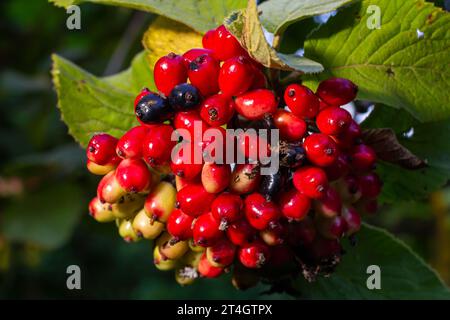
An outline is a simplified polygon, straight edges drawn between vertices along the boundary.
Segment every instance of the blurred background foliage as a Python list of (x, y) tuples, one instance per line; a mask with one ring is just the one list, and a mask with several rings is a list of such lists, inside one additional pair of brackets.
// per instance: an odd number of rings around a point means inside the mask
[[(199, 281), (190, 287), (182, 288), (173, 280), (173, 273), (162, 273), (153, 267), (151, 249), (149, 243), (125, 244), (109, 225), (98, 224), (87, 215), (87, 205), (96, 188), (97, 178), (89, 175), (85, 167), (85, 153), (70, 137), (58, 111), (49, 73), (51, 64), (50, 54), (56, 52), (97, 75), (110, 75), (127, 67), (132, 57), (141, 50), (141, 36), (154, 16), (120, 8), (85, 4), (82, 8), (81, 30), (67, 30), (66, 25), (67, 13), (43, 0), (13, 0), (0, 2), (0, 27), (2, 36), (0, 40), (0, 228), (0, 298), (121, 298), (125, 299), (208, 298), (290, 298), (286, 295), (259, 295), (267, 288), (260, 286), (245, 292), (235, 291), (227, 277), (215, 281), (213, 286), (206, 280)], [(386, 228), (404, 240), (420, 255), (435, 267), (446, 282), (450, 284), (450, 187), (431, 194), (425, 201), (399, 201), (392, 205), (381, 207), (378, 215), (369, 219), (371, 223)], [(314, 19), (307, 19), (289, 27), (281, 49), (290, 52), (307, 36), (302, 31), (306, 25), (318, 24)], [(66, 287), (66, 268), (73, 264), (80, 265), (82, 272), (82, 290), (69, 291)], [(436, 5), (444, 6), (446, 1), (435, 1)]]

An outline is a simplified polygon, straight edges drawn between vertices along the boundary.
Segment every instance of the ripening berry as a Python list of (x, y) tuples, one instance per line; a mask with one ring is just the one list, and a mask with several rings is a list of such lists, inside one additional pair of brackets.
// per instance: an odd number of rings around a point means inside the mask
[(314, 204), (315, 211), (316, 215), (321, 215), (329, 218), (337, 216), (341, 213), (342, 205), (342, 201), (340, 196), (338, 192), (334, 188), (329, 186), (323, 196), (320, 200), (316, 200)]
[(250, 193), (257, 189), (259, 185), (261, 178), (260, 171), (260, 167), (256, 164), (237, 164), (234, 169), (231, 176), (229, 188), (230, 188), (230, 191), (236, 194), (245, 194)]
[(217, 267), (224, 267), (232, 264), (234, 259), (236, 250), (236, 246), (227, 239), (223, 238), (212, 246), (208, 247), (206, 251), (206, 255), (209, 262), (212, 266)]
[(91, 161), (99, 165), (104, 165), (111, 162), (114, 156), (116, 156), (116, 146), (119, 140), (108, 134), (104, 133), (100, 133), (93, 136), (89, 142), (86, 152), (87, 158)]
[(229, 225), (226, 231), (228, 239), (233, 243), (238, 246), (243, 246), (250, 243), (254, 241), (257, 235), (257, 230), (253, 228), (247, 220), (248, 219), (241, 219), (236, 221)]
[(122, 158), (142, 158), (142, 141), (149, 131), (150, 129), (145, 126), (137, 126), (132, 128), (123, 135), (119, 140), (116, 147), (116, 151), (118, 156)]
[(281, 109), (278, 109), (273, 116), (275, 125), (280, 131), (279, 133), (281, 139), (293, 142), (297, 141), (302, 139), (306, 133), (307, 129), (306, 122), (292, 113)]
[(157, 221), (152, 221), (147, 215), (144, 209), (140, 210), (133, 219), (132, 224), (133, 228), (136, 232), (139, 237), (150, 240), (155, 239), (163, 232), (164, 228), (164, 224)]
[(215, 278), (219, 276), (223, 273), (223, 268), (221, 267), (215, 267), (211, 265), (207, 258), (206, 253), (204, 253), (201, 257), (198, 267), (198, 271), (203, 277), (208, 278)]
[(175, 206), (177, 193), (175, 189), (171, 183), (163, 181), (156, 186), (146, 198), (144, 208), (147, 215), (152, 221), (158, 221), (162, 223), (167, 222), (169, 216)]
[(229, 164), (225, 164), (205, 163), (202, 168), (201, 177), (202, 184), (206, 191), (210, 193), (220, 193), (228, 187), (231, 174), (231, 169)]
[(151, 182), (151, 175), (149, 170), (146, 164), (140, 159), (124, 159), (119, 165), (116, 170), (115, 176), (119, 184), (126, 192), (130, 192), (135, 193), (144, 191), (150, 186)]

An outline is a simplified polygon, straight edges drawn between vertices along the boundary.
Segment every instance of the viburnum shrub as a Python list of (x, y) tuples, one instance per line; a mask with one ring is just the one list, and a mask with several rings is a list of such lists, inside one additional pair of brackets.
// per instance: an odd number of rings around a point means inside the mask
[[(94, 134), (87, 146), (88, 168), (93, 174), (106, 175), (99, 183), (97, 194), (89, 206), (92, 217), (100, 222), (116, 220), (120, 234), (126, 241), (133, 242), (142, 239), (155, 240), (154, 263), (170, 265), (175, 271), (177, 281), (184, 285), (199, 277), (213, 278), (232, 271), (235, 264), (253, 270), (255, 278), (262, 277), (266, 269), (284, 275), (297, 275), (300, 267), (309, 272), (308, 277), (330, 273), (339, 262), (343, 251), (340, 243), (346, 238), (354, 238), (361, 225), (361, 215), (375, 214), (376, 200), (381, 191), (382, 181), (375, 172), (376, 152), (364, 143), (359, 126), (342, 106), (354, 100), (358, 92), (357, 85), (345, 78), (330, 78), (321, 82), (316, 92), (298, 82), (288, 85), (279, 97), (268, 84), (263, 67), (250, 57), (231, 33), (223, 25), (206, 33), (203, 39), (204, 48), (194, 48), (178, 53), (171, 52), (157, 60), (154, 67), (155, 91), (144, 88), (134, 100), (134, 112), (141, 126), (133, 127), (117, 139), (105, 133)], [(213, 150), (218, 156), (221, 149), (229, 153), (242, 152), (244, 162), (217, 157), (208, 162), (203, 158), (207, 133), (216, 128), (218, 133)], [(260, 170), (267, 165), (257, 161), (262, 154), (284, 159), (272, 173), (264, 174)], [(258, 128), (279, 132), (280, 140), (269, 140), (259, 134)], [(239, 173), (247, 163), (253, 166), (246, 180), (241, 180)], [(255, 76), (256, 71), (263, 72), (264, 82)], [(235, 285), (240, 286), (237, 274), (233, 279)], [(231, 135), (233, 129), (239, 129), (241, 134)], [(362, 204), (372, 201), (370, 210)], [(188, 255), (191, 261), (187, 264), (185, 260)], [(195, 152), (200, 160), (195, 162)]]
[[(379, 265), (388, 276), (382, 280), (408, 297), (416, 288), (406, 285), (397, 269), (411, 264), (424, 270), (424, 278), (432, 279), (426, 292), (443, 289), (439, 279), (401, 243), (382, 231), (363, 223), (363, 219), (376, 217), (379, 205), (426, 197), (448, 180), (443, 170), (446, 159), (430, 149), (430, 145), (448, 146), (442, 137), (447, 127), (441, 122), (426, 123), (450, 117), (447, 88), (442, 80), (448, 76), (448, 57), (431, 57), (449, 37), (443, 25), (450, 25), (448, 15), (428, 4), (419, 6), (415, 0), (375, 0), (390, 27), (376, 27), (376, 19), (368, 23), (371, 0), (354, 1), (269, 0), (257, 4), (255, 0), (230, 2), (214, 0), (208, 2), (220, 16), (209, 17), (202, 1), (176, 2), (166, 0), (157, 7), (152, 2), (142, 4), (142, 8), (177, 20), (193, 29), (163, 17), (156, 18), (142, 40), (147, 51), (134, 58), (130, 69), (112, 77), (96, 78), (55, 55), (53, 74), (63, 117), (72, 133), (86, 148), (88, 171), (100, 177), (96, 194), (89, 204), (89, 213), (98, 222), (115, 222), (120, 236), (128, 242), (152, 240), (154, 265), (161, 271), (173, 270), (178, 284), (188, 285), (200, 278), (215, 278), (231, 274), (231, 281), (237, 289), (247, 289), (260, 283), (271, 284), (271, 292), (283, 291), (296, 295), (298, 289), (338, 298), (344, 286), (351, 287), (349, 297), (369, 289), (366, 279), (371, 266)], [(312, 16), (336, 10), (336, 16), (319, 26)], [(303, 50), (287, 55), (294, 42)], [(329, 281), (331, 289), (324, 294), (320, 290), (328, 286), (320, 281)], [(300, 279), (320, 282), (318, 286), (305, 284)], [(426, 162), (412, 152), (428, 156)], [(367, 120), (360, 114), (372, 112)]]

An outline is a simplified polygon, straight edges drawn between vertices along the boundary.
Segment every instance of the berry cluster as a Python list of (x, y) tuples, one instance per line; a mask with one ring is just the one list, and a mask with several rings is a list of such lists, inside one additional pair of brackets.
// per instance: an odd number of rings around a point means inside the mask
[[(142, 239), (156, 239), (153, 253), (155, 266), (161, 270), (175, 269), (176, 280), (181, 284), (189, 284), (198, 277), (214, 278), (233, 269), (233, 284), (240, 289), (250, 287), (262, 279), (278, 280), (284, 276), (302, 273), (309, 280), (318, 274), (330, 272), (339, 260), (342, 252), (340, 241), (345, 237), (352, 238), (361, 226), (361, 213), (375, 213), (382, 183), (374, 170), (376, 159), (375, 152), (361, 141), (361, 130), (348, 111), (340, 107), (356, 99), (357, 87), (348, 79), (332, 78), (321, 82), (315, 93), (301, 84), (290, 84), (281, 98), (269, 89), (263, 67), (251, 58), (223, 25), (203, 36), (203, 48), (194, 48), (181, 55), (170, 53), (157, 61), (154, 67), (154, 78), (158, 93), (145, 89), (134, 100), (134, 110), (140, 125), (129, 130), (119, 140), (106, 133), (94, 134), (87, 148), (88, 170), (103, 177), (98, 185), (97, 195), (89, 205), (91, 215), (99, 222), (116, 221), (119, 233), (126, 241), (133, 242)], [(235, 137), (236, 147), (248, 161), (241, 163), (220, 163), (212, 161), (193, 161), (194, 153), (187, 159), (180, 153), (172, 152), (183, 140), (193, 150), (198, 146), (204, 156), (213, 141), (207, 133), (214, 128), (227, 137), (227, 129), (265, 128), (269, 130), (279, 129), (280, 142), (257, 135), (255, 144), (245, 135)], [(261, 175), (262, 164), (259, 158), (251, 159), (255, 150), (278, 156), (280, 167), (274, 174)], [(190, 135), (179, 134), (178, 141), (173, 141), (174, 134), (182, 129)], [(194, 129), (197, 123), (201, 134)]]

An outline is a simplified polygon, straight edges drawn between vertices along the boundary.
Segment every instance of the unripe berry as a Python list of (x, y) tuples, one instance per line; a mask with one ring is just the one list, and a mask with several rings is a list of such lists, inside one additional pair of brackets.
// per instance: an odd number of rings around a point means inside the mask
[(311, 200), (305, 195), (301, 193), (294, 189), (287, 192), (282, 193), (278, 202), (282, 215), (289, 220), (300, 221), (306, 217), (311, 207)]
[(260, 167), (255, 164), (237, 164), (232, 174), (229, 187), (231, 192), (238, 194), (246, 194), (252, 192), (258, 188), (261, 177), (260, 172)]
[(218, 79), (220, 70), (220, 66), (219, 62), (210, 55), (201, 55), (194, 60), (189, 64), (189, 68), (188, 73), (189, 79), (193, 86), (197, 88), (204, 97), (209, 96), (218, 92), (219, 90), (219, 86)]
[(361, 217), (354, 207), (345, 206), (342, 211), (342, 217), (343, 217), (345, 221), (347, 226), (346, 235), (351, 235), (359, 231), (361, 226)]
[(292, 113), (278, 108), (274, 115), (274, 119), (275, 125), (279, 130), (280, 138), (284, 140), (291, 141), (297, 141), (303, 138), (307, 130), (307, 126), (305, 121)]
[(117, 202), (120, 198), (126, 194), (126, 192), (119, 184), (117, 180), (115, 175), (116, 171), (112, 171), (105, 175), (99, 183), (97, 189), (97, 195), (99, 199), (102, 203), (106, 202), (109, 203), (113, 203)]
[(245, 50), (241, 46), (234, 36), (221, 24), (214, 32), (204, 36), (202, 41), (204, 47), (212, 50), (216, 59), (223, 61), (227, 60), (233, 57), (241, 55), (246, 54)]
[(110, 172), (114, 170), (120, 162), (122, 160), (117, 156), (113, 156), (109, 163), (103, 165), (99, 165), (92, 161), (88, 159), (87, 162), (86, 166), (89, 172), (96, 175), (105, 175)]
[(221, 226), (223, 225), (228, 226), (229, 224), (238, 220), (242, 217), (243, 201), (239, 196), (229, 193), (222, 193), (212, 202), (211, 207), (211, 212), (215, 219), (221, 222)]
[(339, 107), (331, 107), (324, 110), (320, 111), (316, 119), (316, 123), (319, 130), (323, 133), (329, 135), (338, 135), (346, 131), (352, 122), (352, 118), (350, 113), (346, 110)]
[(193, 61), (200, 56), (204, 55), (208, 55), (213, 56), (213, 51), (209, 49), (201, 48), (194, 48), (189, 50), (183, 54), (183, 58), (187, 69), (189, 68), (189, 64)]
[(179, 265), (179, 261), (177, 260), (171, 260), (161, 254), (158, 246), (155, 246), (154, 250), (153, 251), (153, 260), (156, 268), (161, 271), (165, 271), (172, 270), (178, 267)]
[(201, 99), (199, 90), (194, 86), (185, 82), (174, 87), (170, 93), (168, 98), (170, 106), (177, 112), (182, 111), (187, 111), (193, 109), (199, 105)]
[(140, 239), (138, 235), (134, 230), (132, 226), (132, 220), (125, 219), (120, 222), (118, 229), (119, 227), (119, 235), (127, 242), (136, 242)]
[(328, 104), (336, 106), (344, 105), (350, 102), (355, 99), (358, 91), (358, 87), (348, 79), (340, 78), (329, 78), (329, 79), (322, 81), (319, 85), (316, 92), (319, 97)]
[(184, 213), (178, 209), (174, 209), (170, 215), (167, 222), (167, 230), (175, 239), (180, 240), (187, 240), (192, 237), (192, 226), (194, 219), (193, 217), (188, 215)]
[(304, 118), (314, 118), (319, 111), (319, 100), (315, 94), (308, 88), (304, 86), (297, 84), (290, 84), (286, 89), (284, 95), (284, 99), (287, 105), (293, 114), (299, 117)]
[(175, 281), (182, 286), (193, 284), (198, 276), (197, 271), (196, 269), (189, 266), (184, 266), (175, 270)]
[(129, 193), (122, 196), (116, 203), (109, 204), (109, 208), (111, 209), (113, 215), (118, 219), (129, 219), (135, 216), (138, 211), (142, 208), (145, 200), (145, 196), (138, 194), (133, 194)]
[(273, 201), (267, 201), (264, 196), (258, 193), (254, 193), (246, 197), (244, 204), (244, 211), (247, 219), (252, 226), (253, 227), (258, 230), (263, 230), (268, 228), (272, 226), (280, 217), (280, 212), (278, 208)]
[(315, 211), (317, 215), (322, 215), (322, 216), (330, 218), (340, 214), (342, 207), (342, 201), (338, 192), (331, 186), (327, 188), (327, 189), (324, 195), (320, 200), (316, 200), (314, 204)]
[(209, 247), (215, 244), (223, 235), (223, 231), (220, 230), (220, 222), (213, 217), (211, 213), (206, 213), (199, 216), (195, 221), (193, 225), (193, 235), (194, 243), (203, 247)]
[(246, 92), (250, 87), (252, 85), (254, 76), (253, 71), (253, 67), (249, 59), (244, 56), (238, 56), (225, 61), (221, 67), (218, 80), (220, 89), (223, 94), (230, 97), (233, 96), (237, 96)]
[(197, 177), (192, 180), (188, 180), (184, 178), (177, 176), (175, 176), (175, 180), (176, 190), (179, 191), (188, 185), (193, 184), (201, 184), (201, 182), (200, 177)]
[(307, 159), (313, 164), (319, 166), (324, 167), (328, 166), (332, 164), (336, 161), (338, 154), (338, 149), (336, 143), (327, 135), (320, 133), (314, 133), (307, 137), (304, 141), (304, 145), (306, 153)]
[(169, 216), (175, 206), (176, 200), (176, 191), (172, 184), (168, 182), (163, 181), (158, 184), (146, 198), (144, 208), (147, 215), (152, 221), (158, 221), (163, 223), (167, 222)]
[(153, 124), (162, 122), (170, 118), (173, 114), (173, 109), (168, 103), (167, 99), (157, 94), (153, 93), (150, 93), (145, 95), (140, 99), (135, 108), (135, 114), (138, 120), (142, 124)]
[(139, 237), (152, 240), (157, 238), (164, 230), (164, 224), (157, 221), (152, 221), (147, 215), (144, 209), (143, 209), (137, 213), (137, 214), (133, 219), (132, 224), (133, 228)]
[(203, 247), (195, 244), (193, 239), (192, 238), (188, 240), (189, 244), (189, 247), (192, 252), (198, 253), (202, 253), (206, 251), (206, 248)]
[(186, 241), (179, 241), (170, 235), (169, 233), (165, 232), (157, 240), (155, 245), (159, 247), (159, 251), (163, 257), (174, 260), (182, 257), (189, 249), (188, 242)]
[(208, 247), (206, 251), (206, 255), (209, 262), (212, 266), (217, 267), (224, 267), (232, 264), (235, 256), (236, 249), (235, 245), (225, 238), (223, 238), (212, 246)]
[(249, 222), (245, 219), (241, 219), (236, 221), (229, 225), (226, 231), (228, 239), (234, 244), (238, 246), (243, 246), (248, 244), (254, 241), (257, 235), (257, 230), (252, 227)]
[(381, 192), (382, 186), (382, 182), (379, 177), (376, 173), (372, 172), (361, 176), (358, 179), (362, 197), (367, 198), (376, 198)]
[(206, 191), (210, 193), (217, 193), (221, 192), (227, 188), (228, 186), (231, 174), (231, 170), (230, 165), (226, 164), (205, 163), (202, 169), (201, 178), (202, 184)]
[(116, 152), (119, 157), (124, 158), (142, 158), (142, 141), (148, 133), (150, 129), (145, 126), (136, 126), (131, 129), (124, 134), (119, 140), (116, 147)]
[(203, 186), (198, 184), (187, 185), (187, 186), (179, 191), (176, 196), (178, 201), (179, 207), (185, 214), (195, 217), (199, 216), (205, 213), (210, 210), (211, 204), (215, 198), (215, 195), (207, 192)]
[(115, 176), (120, 186), (127, 192), (135, 193), (144, 191), (150, 186), (151, 182), (151, 175), (145, 162), (139, 159), (124, 159), (119, 165), (116, 170)]
[(169, 162), (171, 154), (172, 148), (175, 146), (176, 142), (171, 139), (174, 129), (169, 125), (158, 125), (153, 127), (152, 127), (142, 140), (140, 141), (142, 146), (142, 156), (145, 161), (152, 167), (160, 166)]
[(370, 170), (374, 168), (376, 160), (376, 154), (374, 150), (370, 147), (363, 144), (361, 144), (354, 147), (350, 155), (351, 157), (351, 166), (358, 172), (365, 172)]
[(316, 215), (315, 218), (316, 225), (319, 232), (322, 236), (328, 239), (338, 239), (344, 236), (347, 230), (347, 224), (345, 220), (342, 216), (337, 216), (330, 218), (326, 218), (320, 215)]
[(260, 241), (255, 241), (257, 242), (252, 243), (240, 248), (238, 252), (238, 256), (240, 261), (245, 267), (250, 268), (259, 268), (263, 266), (263, 265), (267, 263), (270, 257), (270, 250), (268, 246)]
[(324, 195), (326, 190), (328, 186), (328, 180), (326, 174), (322, 169), (315, 167), (310, 166), (306, 166), (300, 168), (295, 171), (293, 178), (293, 184), (297, 190), (310, 198), (315, 199), (320, 199)]
[(111, 209), (109, 204), (105, 203), (101, 203), (101, 201), (97, 198), (99, 197), (95, 197), (90, 201), (89, 206), (89, 214), (98, 222), (110, 222), (115, 220), (115, 216), (112, 213), (112, 209)]
[(219, 267), (215, 267), (211, 265), (207, 258), (206, 253), (204, 253), (201, 258), (198, 267), (198, 271), (203, 277), (208, 278), (215, 278), (219, 276), (223, 273), (223, 268)]
[(116, 146), (119, 140), (108, 134), (104, 133), (100, 133), (93, 136), (89, 142), (86, 152), (87, 158), (91, 161), (99, 165), (105, 165), (111, 162), (114, 156), (116, 156)]
[(265, 89), (255, 89), (257, 90), (250, 91), (238, 96), (235, 100), (236, 111), (240, 114), (246, 118), (250, 120), (258, 120), (263, 119), (266, 114), (271, 114), (275, 112), (277, 108), (278, 102), (275, 95), (271, 90)]
[(159, 91), (163, 93), (166, 96), (168, 96), (173, 88), (177, 85), (186, 82), (187, 78), (187, 71), (183, 57), (170, 52), (167, 56), (163, 56), (155, 63), (154, 70), (154, 78), (155, 84)]
[(211, 126), (218, 127), (228, 123), (234, 114), (235, 105), (233, 100), (221, 94), (208, 97), (201, 105), (200, 110), (200, 115), (203, 120)]

